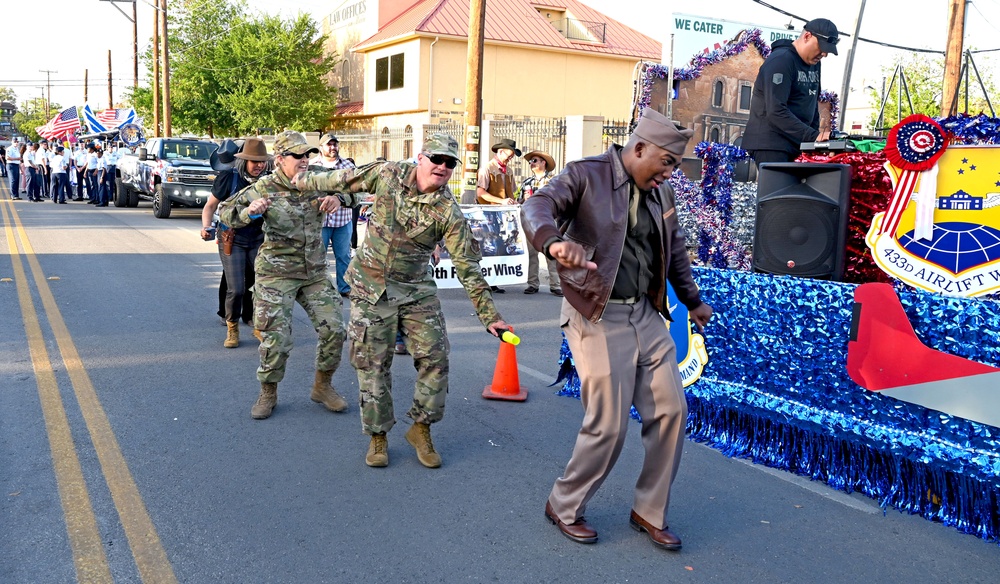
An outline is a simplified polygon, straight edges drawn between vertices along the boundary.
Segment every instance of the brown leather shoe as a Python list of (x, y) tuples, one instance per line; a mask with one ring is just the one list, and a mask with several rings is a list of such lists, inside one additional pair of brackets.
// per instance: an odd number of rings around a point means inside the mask
[(595, 543), (598, 539), (598, 533), (586, 522), (585, 518), (581, 517), (571, 524), (566, 524), (561, 521), (555, 513), (548, 501), (545, 508), (545, 514), (551, 523), (555, 524), (563, 534), (568, 538), (579, 543), (586, 544)]
[(632, 528), (641, 532), (646, 532), (654, 545), (663, 549), (675, 551), (681, 549), (682, 545), (681, 539), (673, 533), (665, 525), (664, 529), (657, 529), (641, 517), (633, 510), (630, 515), (629, 522)]

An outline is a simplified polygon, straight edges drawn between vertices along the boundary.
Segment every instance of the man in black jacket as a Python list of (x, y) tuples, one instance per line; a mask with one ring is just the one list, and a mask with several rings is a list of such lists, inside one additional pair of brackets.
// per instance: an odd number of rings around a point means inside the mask
[(829, 138), (829, 128), (821, 129), (818, 102), (820, 90), (821, 60), (831, 53), (837, 56), (838, 31), (836, 25), (827, 19), (815, 19), (806, 23), (800, 36), (794, 41), (783, 39), (773, 43), (771, 53), (759, 70), (753, 89), (749, 119), (743, 138), (742, 147), (749, 152), (757, 164), (768, 162), (790, 162), (799, 156), (801, 142), (823, 141)]

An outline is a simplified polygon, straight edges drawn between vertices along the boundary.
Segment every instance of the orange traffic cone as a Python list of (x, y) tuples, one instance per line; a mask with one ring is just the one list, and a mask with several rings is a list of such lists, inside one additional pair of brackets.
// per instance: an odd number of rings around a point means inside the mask
[[(514, 343), (502, 341), (499, 348), (498, 357), (492, 384), (485, 387), (482, 394), (484, 398), (510, 401), (525, 401), (528, 396), (527, 391), (520, 386), (516, 356), (516, 348)], [(508, 336), (506, 332), (503, 337), (517, 339), (511, 332)]]

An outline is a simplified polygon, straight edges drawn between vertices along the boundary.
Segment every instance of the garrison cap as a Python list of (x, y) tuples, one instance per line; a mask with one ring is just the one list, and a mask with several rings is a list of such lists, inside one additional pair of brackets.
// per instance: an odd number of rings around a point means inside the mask
[(284, 131), (278, 135), (274, 143), (273, 151), (277, 155), (284, 155), (289, 153), (303, 155), (301, 154), (318, 153), (319, 149), (309, 145), (304, 135), (298, 132), (290, 131)]
[(640, 119), (633, 132), (634, 135), (673, 154), (678, 157), (682, 156), (689, 140), (693, 134), (692, 130), (684, 128), (678, 128), (670, 119), (650, 108), (646, 107), (642, 111)]
[(461, 159), (459, 154), (458, 143), (454, 137), (444, 133), (431, 133), (428, 137), (423, 146), (422, 153), (429, 155), (433, 155), (438, 154), (448, 156), (457, 160)]

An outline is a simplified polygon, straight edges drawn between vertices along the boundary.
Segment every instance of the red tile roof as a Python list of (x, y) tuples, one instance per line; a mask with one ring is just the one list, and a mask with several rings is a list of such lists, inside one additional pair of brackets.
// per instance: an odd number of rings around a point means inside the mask
[(341, 104), (337, 106), (334, 115), (339, 116), (363, 114), (364, 112), (364, 101), (359, 102), (353, 102)]
[[(485, 36), (486, 41), (505, 42), (638, 58), (659, 61), (662, 55), (661, 43), (618, 22), (576, 0), (490, 0), (486, 3)], [(418, 36), (447, 36), (467, 39), (469, 16), (468, 0), (422, 0), (384, 26), (379, 32), (355, 46), (353, 50), (366, 51), (395, 41)], [(606, 24), (604, 43), (597, 43), (571, 40), (566, 38), (536, 10), (536, 6), (563, 9), (575, 19)]]

